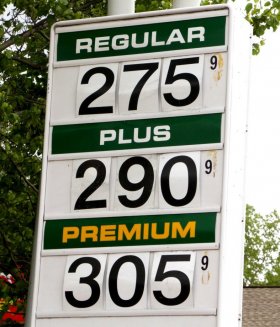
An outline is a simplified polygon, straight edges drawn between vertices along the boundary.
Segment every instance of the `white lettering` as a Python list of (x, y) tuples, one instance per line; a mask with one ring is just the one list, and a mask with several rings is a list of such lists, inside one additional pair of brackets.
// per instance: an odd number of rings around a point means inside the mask
[(93, 49), (93, 40), (90, 38), (76, 39), (76, 55), (84, 51), (88, 53), (94, 52), (98, 52), (109, 51), (111, 47), (114, 50), (124, 50), (129, 48), (130, 45), (133, 48), (145, 48), (149, 46), (149, 40), (152, 47), (167, 45), (171, 45), (173, 43), (179, 43), (183, 44), (187, 42), (192, 43), (195, 39), (201, 42), (205, 41), (205, 29), (202, 25), (197, 27), (192, 27), (188, 28), (187, 33), (187, 41), (184, 37), (180, 29), (173, 29), (169, 36), (167, 40), (158, 40), (157, 38), (158, 36), (157, 31), (147, 32), (143, 32), (142, 34), (132, 33), (130, 38), (129, 34), (114, 35), (112, 38), (109, 36), (96, 37), (94, 41), (94, 51)]
[(121, 129), (119, 131), (119, 138), (118, 140), (119, 144), (127, 144), (132, 143), (132, 140), (130, 139), (124, 139), (124, 131), (125, 130)]
[(97, 37), (95, 40), (95, 50), (96, 52), (101, 51), (109, 51), (109, 42), (110, 38), (109, 36), (106, 36), (102, 37)]
[(145, 130), (135, 127), (133, 130), (133, 138), (131, 134), (130, 138), (125, 138), (124, 134), (125, 130), (124, 129), (114, 130), (100, 130), (100, 145), (104, 145), (106, 142), (110, 142), (114, 141), (118, 139), (118, 144), (122, 144), (139, 143), (148, 143), (152, 136), (153, 141), (158, 142), (167, 141), (171, 138), (170, 129), (170, 125), (162, 125), (160, 126), (155, 126), (152, 131), (152, 127), (146, 127)]
[(115, 50), (120, 50), (127, 49), (129, 46), (129, 36), (126, 34), (122, 35), (115, 35), (112, 39), (112, 49)]
[(163, 41), (157, 41), (157, 32), (155, 31), (152, 32), (151, 41), (151, 45), (154, 46), (160, 46), (165, 45), (165, 42)]
[(90, 38), (86, 38), (84, 39), (77, 39), (76, 42), (76, 53), (80, 53), (82, 51), (80, 50), (85, 50), (89, 53), (90, 52), (92, 52), (92, 39)]
[(148, 46), (149, 37), (149, 33), (147, 32), (145, 32), (144, 35), (144, 39), (142, 43), (137, 43), (137, 34), (135, 33), (132, 34), (131, 44), (133, 48), (143, 48)]
[(168, 125), (165, 125), (161, 126), (156, 126), (154, 129), (154, 133), (153, 140), (156, 141), (168, 141), (170, 138), (170, 126)]
[(182, 35), (180, 30), (178, 29), (174, 29), (171, 33), (166, 43), (166, 45), (169, 45), (174, 42), (186, 43)]
[(139, 128), (135, 128), (134, 131), (134, 133), (133, 138), (134, 142), (139, 143), (145, 143), (150, 141), (151, 137), (151, 127), (147, 127), (146, 130), (146, 134), (144, 138), (140, 138), (139, 135)]
[(205, 28), (203, 27), (193, 27), (188, 29), (188, 43), (190, 43), (194, 40), (192, 39), (199, 39), (200, 42), (205, 41), (205, 37), (204, 36), (205, 32)]
[(100, 145), (104, 145), (106, 143), (104, 142), (114, 141), (116, 138), (116, 131), (114, 130), (101, 130), (100, 135)]

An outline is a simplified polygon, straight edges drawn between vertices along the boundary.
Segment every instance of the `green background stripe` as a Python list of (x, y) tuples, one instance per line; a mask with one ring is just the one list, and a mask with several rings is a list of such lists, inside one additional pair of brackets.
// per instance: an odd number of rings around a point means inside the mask
[[(153, 245), (176, 244), (207, 243), (215, 242), (215, 237), (216, 213), (195, 213), (193, 214), (172, 214), (143, 216), (121, 217), (99, 218), (64, 219), (58, 220), (50, 220), (46, 221), (44, 239), (44, 250), (53, 249), (80, 248), (93, 248), (104, 247), (127, 246)], [(190, 221), (196, 221), (196, 238), (190, 238), (188, 234), (185, 239), (180, 238), (174, 239), (170, 238), (162, 239), (136, 240), (135, 238), (131, 240), (113, 241), (99, 241), (95, 242), (87, 240), (88, 241), (82, 243), (77, 239), (68, 240), (68, 243), (62, 243), (62, 235), (63, 227), (76, 226), (76, 227), (87, 226), (96, 226), (100, 227), (106, 225), (118, 225), (125, 224), (129, 230), (136, 224), (154, 223), (158, 223), (158, 233), (163, 233), (163, 224), (166, 222), (180, 222), (183, 228)]]
[[(52, 134), (52, 145), (51, 154), (60, 154), (84, 152), (106, 151), (115, 150), (123, 150), (145, 148), (191, 145), (217, 143), (221, 143), (221, 122), (222, 114), (207, 114), (203, 115), (187, 116), (136, 120), (120, 121), (84, 124), (64, 125), (54, 126)], [(164, 125), (170, 125), (170, 139), (166, 141), (152, 141), (145, 143), (118, 144), (118, 140), (107, 142), (101, 146), (99, 137), (101, 130), (115, 130), (124, 129), (124, 139), (132, 139), (134, 128), (139, 128), (140, 137), (145, 137), (146, 127), (152, 127), (152, 131), (155, 126), (161, 126)]]
[[(204, 47), (220, 46), (225, 45), (226, 16), (221, 16), (219, 17), (215, 17), (174, 21), (143, 25), (141, 24), (141, 20), (138, 21), (140, 25), (100, 29), (94, 29), (95, 24), (92, 24), (92, 29), (84, 31), (68, 32), (58, 34), (57, 54), (57, 61), (63, 61), (115, 56), (128, 55), (157, 52), (199, 48)], [(174, 42), (169, 45), (155, 46), (151, 47), (151, 40), (149, 40), (148, 46), (144, 48), (136, 48), (128, 47), (127, 49), (117, 50), (112, 50), (111, 46), (108, 51), (91, 52), (83, 51), (78, 54), (75, 53), (76, 49), (76, 39), (91, 38), (109, 36), (111, 38), (116, 35), (126, 34), (130, 38), (133, 33), (137, 33), (137, 43), (143, 43), (143, 33), (155, 31), (157, 32), (157, 41), (167, 41), (173, 29), (179, 29), (187, 42), (187, 32), (190, 27), (205, 27), (205, 40), (193, 39), (193, 41), (189, 43)], [(125, 24), (124, 20), (121, 24)]]

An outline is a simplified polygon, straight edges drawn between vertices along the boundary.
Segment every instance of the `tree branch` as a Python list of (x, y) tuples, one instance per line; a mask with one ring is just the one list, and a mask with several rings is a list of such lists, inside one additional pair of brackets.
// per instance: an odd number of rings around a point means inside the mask
[(25, 183), (36, 193), (40, 192), (39, 191), (25, 176), (23, 173), (16, 164), (13, 160), (7, 153), (3, 147), (0, 147), (1, 150), (5, 152), (8, 156), (8, 158), (12, 164), (13, 165), (20, 176), (21, 177), (22, 177)]
[(15, 43), (15, 37), (18, 37), (25, 38), (29, 37), (38, 31), (47, 26), (47, 18), (46, 18), (44, 19), (43, 19), (33, 26), (28, 30), (9, 39), (1, 44), (0, 45), (0, 52), (1, 52)]
[(19, 174), (23, 179), (26, 184), (30, 187), (31, 187), (31, 188), (34, 192), (38, 193), (39, 191), (25, 176), (22, 172), (17, 166), (14, 161), (10, 158), (9, 159), (12, 163), (15, 168)]
[(11, 58), (16, 61), (24, 64), (31, 67), (32, 68), (37, 70), (41, 70), (45, 68), (46, 67), (44, 67), (40, 65), (35, 64), (25, 59), (18, 57), (15, 56)]
[(18, 266), (13, 254), (11, 248), (10, 248), (8, 240), (6, 238), (5, 234), (1, 231), (0, 230), (1, 237), (2, 235), (3, 243), (4, 247), (7, 249), (10, 255), (12, 261), (16, 268)]
[(42, 35), (43, 39), (44, 37), (49, 43), (50, 39), (43, 31), (39, 31), (40, 35)]

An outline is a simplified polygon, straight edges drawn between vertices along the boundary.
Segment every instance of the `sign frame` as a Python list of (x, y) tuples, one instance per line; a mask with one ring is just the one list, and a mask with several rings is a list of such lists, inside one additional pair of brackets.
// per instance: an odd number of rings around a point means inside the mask
[[(44, 203), (46, 194), (48, 155), (51, 161), (51, 156), (49, 152), (51, 140), (51, 115), (50, 111), (52, 98), (51, 89), (52, 91), (53, 69), (63, 67), (64, 63), (59, 63), (54, 59), (57, 43), (56, 32), (70, 26), (74, 29), (82, 30), (84, 24), (106, 24), (106, 26), (114, 26), (115, 22), (121, 20), (133, 22), (136, 18), (149, 17), (154, 20), (161, 19), (170, 16), (192, 13), (199, 18), (204, 15), (210, 16), (213, 11), (229, 10), (227, 35), (228, 49), (224, 46), (217, 46), (214, 51), (228, 51), (228, 59), (226, 110), (224, 125), (224, 165), (222, 202), (220, 214), (224, 217), (219, 233), (220, 245), (219, 286), (218, 295), (217, 322), (215, 326), (212, 317), (210, 324), (216, 327), (236, 327), (241, 326), (242, 314), (242, 285), (243, 263), (243, 252), (245, 221), (244, 188), (245, 161), (238, 158), (245, 158), (246, 152), (248, 72), (249, 72), (250, 44), (249, 40), (250, 30), (239, 13), (230, 5), (216, 5), (196, 8), (178, 9), (112, 17), (103, 17), (84, 20), (60, 22), (54, 25), (51, 32), (51, 39), (56, 41), (50, 44), (49, 79), (43, 156), (42, 171), (38, 217), (36, 226), (33, 255), (33, 259), (28, 300), (28, 310), (26, 320), (26, 324), (31, 327), (36, 327), (36, 320), (41, 314), (36, 314), (37, 300), (39, 295), (40, 263), (46, 254), (42, 250), (44, 226)], [(77, 66), (91, 62), (91, 59), (76, 60), (72, 66)], [(98, 59), (94, 63), (111, 62), (112, 58)], [(168, 56), (169, 52), (154, 54), (153, 58)], [(133, 60), (145, 59), (150, 56), (134, 55)], [(129, 60), (129, 56), (119, 58), (119, 62)], [(191, 54), (193, 50), (184, 50), (184, 55)], [(197, 50), (197, 54), (203, 53), (206, 49), (202, 48)], [(234, 66), (233, 62), (239, 62), (238, 67)], [(194, 316), (200, 315), (194, 309)], [(88, 119), (81, 119), (80, 122), (88, 121)], [(62, 154), (60, 160), (66, 157)], [(207, 312), (206, 316), (214, 314)], [(138, 119), (144, 118), (139, 114)], [(192, 245), (186, 249), (193, 249)], [(215, 249), (217, 244), (210, 248)], [(65, 120), (62, 124), (68, 124)], [(163, 312), (162, 316), (168, 314)], [(76, 254), (81, 252), (76, 250)], [(86, 321), (86, 326), (90, 326)]]

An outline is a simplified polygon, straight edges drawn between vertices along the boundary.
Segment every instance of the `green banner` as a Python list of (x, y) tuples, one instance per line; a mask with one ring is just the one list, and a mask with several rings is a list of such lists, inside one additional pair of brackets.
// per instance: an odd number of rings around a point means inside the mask
[(90, 248), (125, 246), (157, 245), (172, 244), (215, 243), (216, 213), (194, 213), (192, 214), (170, 214), (143, 216), (120, 217), (98, 218), (64, 219), (58, 220), (49, 220), (45, 223), (44, 246), (44, 250), (57, 249)]
[[(187, 19), (176, 21), (172, 21), (149, 24), (145, 24), (146, 19), (136, 21), (135, 25), (125, 26), (126, 20), (122, 21), (121, 26), (100, 29), (97, 23), (93, 23), (89, 29), (82, 31), (78, 31), (58, 33), (57, 50), (57, 61), (64, 61), (94, 58), (119, 56), (158, 52), (200, 48), (226, 45), (226, 16), (193, 19)], [(172, 15), (167, 18), (172, 19)]]
[(146, 148), (154, 148), (170, 146), (178, 146), (204, 144), (221, 143), (221, 124), (222, 114), (217, 114), (209, 114), (189, 116), (147, 119), (94, 123), (54, 126), (52, 133), (52, 143), (51, 154), (58, 154), (119, 150), (124, 150)]

